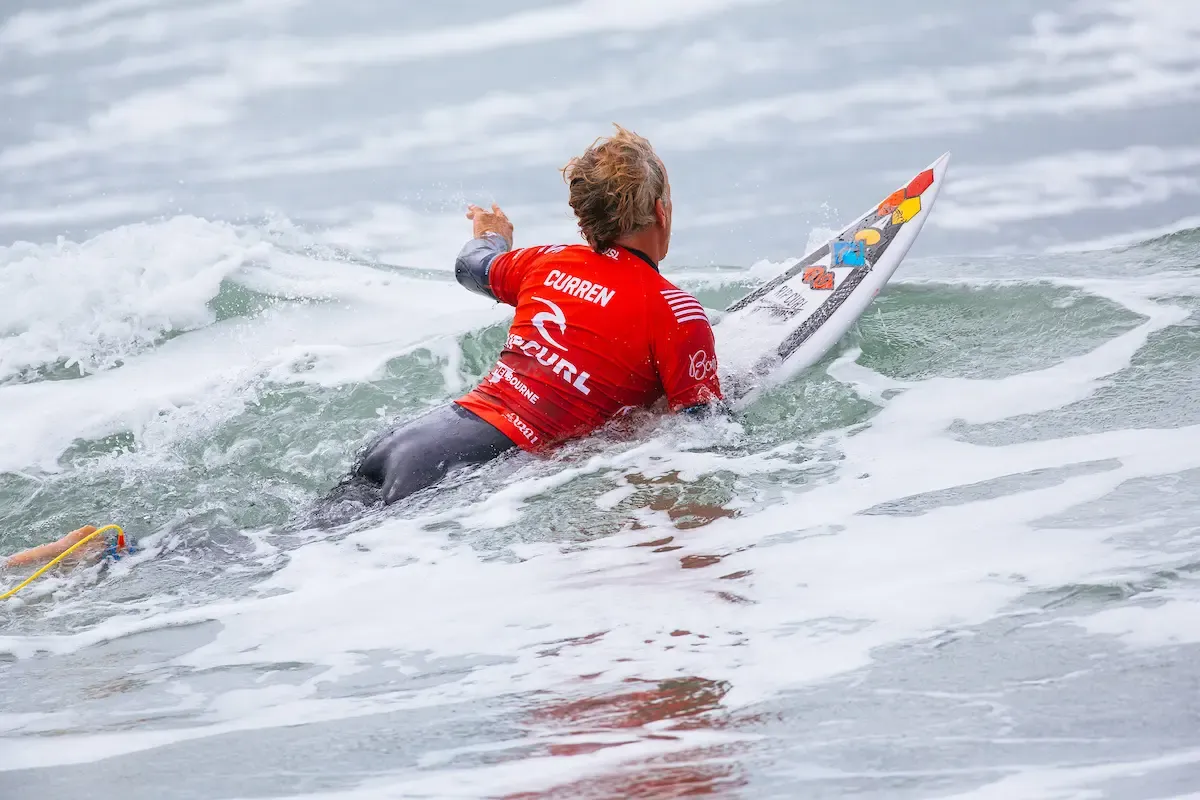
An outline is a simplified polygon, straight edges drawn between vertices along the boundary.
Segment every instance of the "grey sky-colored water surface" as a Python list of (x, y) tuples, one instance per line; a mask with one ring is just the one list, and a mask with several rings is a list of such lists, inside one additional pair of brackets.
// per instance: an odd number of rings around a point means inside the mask
[[(1200, 719), (1194, 667), (1200, 641), (1200, 373), (1194, 312), (1200, 305), (1200, 8), (1179, 0), (907, 4), (684, 0), (539, 3), (100, 0), (88, 3), (15, 3), (0, 8), (0, 551), (39, 541), (86, 521), (120, 521), (147, 546), (138, 558), (53, 574), (0, 608), (0, 797), (222, 798), (589, 797), (1169, 798), (1200, 793)], [(676, 236), (665, 271), (713, 309), (725, 306), (948, 150), (951, 177), (911, 257), (856, 328), (826, 360), (725, 425), (646, 419), (540, 458), (507, 458), (344, 529), (314, 530), (303, 515), (375, 431), (462, 393), (492, 366), (509, 314), (457, 288), (448, 268), (467, 231), (467, 202), (504, 203), (524, 244), (575, 239), (558, 167), (616, 121), (652, 138), (674, 182)]]

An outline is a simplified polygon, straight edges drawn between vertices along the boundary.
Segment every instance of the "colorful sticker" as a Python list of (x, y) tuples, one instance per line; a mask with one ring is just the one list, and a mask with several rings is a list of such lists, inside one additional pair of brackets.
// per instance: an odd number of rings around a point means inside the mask
[(899, 189), (887, 197), (878, 207), (877, 212), (881, 216), (891, 212), (906, 198), (905, 189)]
[(803, 275), (802, 282), (808, 285), (815, 290), (832, 290), (834, 287), (834, 274), (822, 266), (813, 266), (806, 269)]
[(919, 196), (927, 189), (931, 186), (934, 180), (934, 175), (933, 171), (927, 169), (913, 178), (905, 189), (906, 198), (914, 198)]
[(865, 228), (858, 231), (854, 236), (854, 240), (862, 242), (867, 246), (871, 246), (875, 245), (880, 241), (881, 237), (879, 230), (872, 228)]
[(866, 265), (866, 246), (864, 242), (855, 240), (854, 242), (836, 241), (832, 243), (833, 265), (860, 266)]
[(919, 197), (915, 197), (904, 200), (898, 207), (892, 215), (892, 224), (900, 224), (908, 221), (915, 217), (921, 210), (921, 205)]

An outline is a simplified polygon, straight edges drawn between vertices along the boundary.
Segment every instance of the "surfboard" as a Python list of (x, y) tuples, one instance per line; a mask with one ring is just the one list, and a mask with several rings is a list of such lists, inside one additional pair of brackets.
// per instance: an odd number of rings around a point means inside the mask
[(714, 327), (723, 387), (733, 407), (744, 408), (764, 390), (787, 381), (822, 358), (861, 316), (898, 267), (924, 225), (944, 182), (949, 160), (948, 152), (844, 228), (840, 233), (729, 306)]

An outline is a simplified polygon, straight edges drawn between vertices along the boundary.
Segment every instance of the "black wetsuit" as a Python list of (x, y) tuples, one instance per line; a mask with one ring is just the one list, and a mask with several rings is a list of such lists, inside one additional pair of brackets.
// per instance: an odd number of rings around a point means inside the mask
[(382, 503), (390, 504), (435, 483), (456, 467), (483, 463), (514, 447), (514, 443), (497, 429), (471, 412), (452, 402), (381, 435), (367, 447), (353, 471), (354, 475), (380, 487)]
[[(391, 504), (436, 483), (454, 468), (483, 463), (516, 446), (499, 430), (473, 413), (454, 403), (447, 404), (382, 434), (364, 449), (349, 476), (325, 499), (320, 517), (327, 522), (341, 521), (342, 513), (331, 513), (341, 500), (351, 501), (356, 505)], [(469, 290), (482, 293), (482, 287), (488, 287), (488, 271), (492, 260), (508, 249), (502, 237), (491, 235), (469, 241), (460, 252), (455, 265), (456, 280)]]

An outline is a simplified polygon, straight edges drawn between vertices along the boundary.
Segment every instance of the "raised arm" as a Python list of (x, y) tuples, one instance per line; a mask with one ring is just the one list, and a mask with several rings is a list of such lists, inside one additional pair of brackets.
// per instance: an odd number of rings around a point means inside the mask
[(472, 220), (473, 238), (464, 245), (455, 262), (455, 275), (458, 282), (469, 290), (494, 300), (514, 304), (497, 292), (492, 281), (491, 271), (493, 263), (498, 257), (511, 249), (513, 237), (513, 226), (499, 206), (493, 203), (491, 212), (472, 204), (468, 207), (467, 218)]
[(491, 286), (490, 279), (491, 265), (496, 258), (509, 250), (508, 243), (497, 233), (487, 233), (480, 237), (473, 238), (464, 245), (455, 262), (455, 276), (457, 281), (468, 290), (494, 300), (499, 300)]

